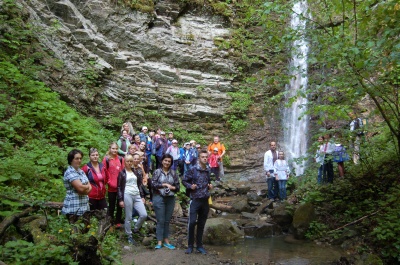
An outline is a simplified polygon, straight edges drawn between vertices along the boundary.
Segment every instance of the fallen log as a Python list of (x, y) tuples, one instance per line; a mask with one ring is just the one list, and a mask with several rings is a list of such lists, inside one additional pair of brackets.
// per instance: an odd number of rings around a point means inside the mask
[(233, 212), (234, 210), (232, 206), (222, 204), (214, 202), (212, 202), (214, 203), (209, 205), (210, 207), (211, 208), (222, 211), (227, 212)]
[(28, 216), (31, 212), (35, 211), (39, 208), (35, 207), (30, 207), (19, 213), (14, 213), (14, 214), (5, 218), (0, 224), (0, 241), (1, 241), (5, 233), (5, 232), (8, 228), (10, 226), (16, 223), (20, 218)]

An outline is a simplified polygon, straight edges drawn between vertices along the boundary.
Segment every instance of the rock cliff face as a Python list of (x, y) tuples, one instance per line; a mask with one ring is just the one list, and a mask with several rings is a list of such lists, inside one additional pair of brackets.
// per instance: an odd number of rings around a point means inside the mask
[[(211, 141), (213, 135), (218, 134), (229, 147), (230, 166), (226, 168), (228, 172), (239, 172), (247, 168), (255, 168), (255, 174), (261, 174), (262, 159), (269, 140), (275, 139), (278, 132), (279, 119), (275, 117), (277, 113), (271, 109), (266, 119), (266, 108), (261, 101), (252, 106), (249, 115), (250, 127), (245, 133), (228, 137), (228, 130), (223, 118), (232, 100), (227, 92), (236, 90), (237, 85), (233, 82), (236, 71), (235, 65), (226, 52), (219, 51), (214, 43), (214, 39), (227, 38), (230, 34), (230, 23), (223, 18), (212, 14), (204, 9), (180, 5), (172, 0), (160, 1), (156, 4), (154, 13), (143, 13), (100, 0), (79, 1), (75, 0), (46, 1), (41, 0), (19, 1), (29, 12), (42, 44), (54, 57), (43, 64), (48, 66), (41, 78), (53, 89), (61, 94), (63, 99), (89, 115), (105, 120), (112, 120), (116, 117), (122, 120), (129, 119), (138, 127), (152, 119), (152, 126), (186, 129), (203, 135), (205, 140)], [(258, 98), (264, 98), (261, 93)]]

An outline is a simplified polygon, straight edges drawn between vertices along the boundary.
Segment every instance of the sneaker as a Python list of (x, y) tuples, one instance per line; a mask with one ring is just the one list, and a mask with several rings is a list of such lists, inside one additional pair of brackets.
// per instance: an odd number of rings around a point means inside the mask
[(128, 243), (132, 245), (136, 245), (136, 243), (132, 237), (133, 236), (129, 236), (128, 239)]
[(164, 243), (163, 246), (167, 248), (172, 250), (175, 249), (175, 248), (176, 247), (171, 244)]
[(162, 247), (162, 245), (158, 245), (158, 243), (155, 247), (155, 249), (161, 249)]
[(206, 250), (202, 247), (197, 247), (197, 252), (203, 254), (207, 254)]
[(185, 254), (191, 254), (193, 251), (193, 247), (188, 247), (186, 251), (185, 250)]

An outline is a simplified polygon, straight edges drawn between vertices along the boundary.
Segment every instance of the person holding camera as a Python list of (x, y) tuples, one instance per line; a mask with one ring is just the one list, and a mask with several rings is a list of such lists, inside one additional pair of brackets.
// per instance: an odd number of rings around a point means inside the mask
[(175, 194), (179, 192), (180, 187), (180, 183), (175, 171), (171, 169), (173, 162), (173, 157), (169, 154), (164, 154), (161, 159), (161, 167), (155, 170), (152, 178), (153, 200), (153, 207), (156, 215), (157, 223), (156, 230), (157, 244), (155, 249), (159, 249), (163, 246), (169, 249), (176, 249), (169, 241), (169, 225), (175, 205)]
[(270, 150), (267, 151), (264, 156), (264, 169), (266, 173), (266, 180), (268, 184), (268, 198), (272, 200), (277, 199), (278, 197), (278, 181), (275, 179), (274, 174), (274, 164), (278, 158), (278, 153), (276, 150), (276, 142), (270, 142)]

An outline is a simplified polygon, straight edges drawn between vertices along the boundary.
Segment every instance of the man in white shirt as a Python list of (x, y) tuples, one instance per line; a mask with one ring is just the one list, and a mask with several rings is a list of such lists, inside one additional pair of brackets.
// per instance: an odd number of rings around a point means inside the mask
[(276, 142), (270, 142), (270, 150), (267, 151), (264, 156), (264, 169), (266, 173), (266, 178), (268, 185), (268, 198), (272, 200), (277, 199), (278, 197), (278, 180), (277, 182), (274, 176), (274, 163), (278, 158), (278, 153), (276, 150)]

